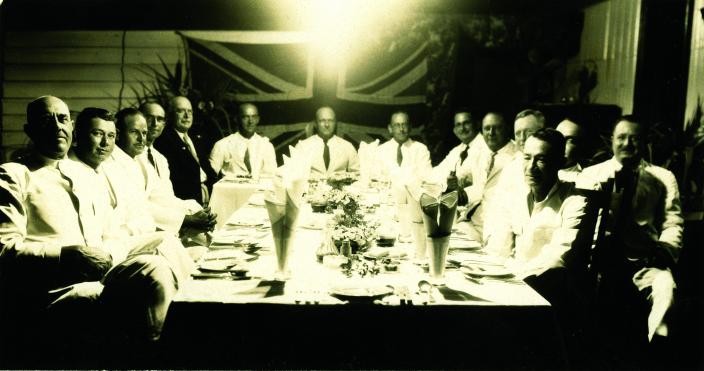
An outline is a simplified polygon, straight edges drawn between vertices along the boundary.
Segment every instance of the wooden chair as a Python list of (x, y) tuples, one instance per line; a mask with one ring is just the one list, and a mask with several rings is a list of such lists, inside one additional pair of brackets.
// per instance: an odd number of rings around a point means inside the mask
[(599, 190), (593, 190), (576, 188), (578, 194), (586, 198), (586, 203), (585, 215), (582, 219), (575, 241), (570, 253), (570, 261), (576, 281), (584, 289), (593, 294), (595, 293), (599, 270), (599, 262), (594, 260), (594, 256), (598, 256), (599, 252), (608, 249), (606, 241), (606, 221), (609, 211), (611, 196), (611, 187), (606, 186), (607, 189)]

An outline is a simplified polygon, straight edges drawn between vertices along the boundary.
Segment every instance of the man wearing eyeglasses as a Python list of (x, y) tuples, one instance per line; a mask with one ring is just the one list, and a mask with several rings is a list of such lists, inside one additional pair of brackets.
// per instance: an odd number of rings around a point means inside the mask
[(148, 209), (159, 229), (176, 234), (181, 232), (182, 237), (188, 237), (193, 232), (198, 233), (212, 230), (215, 222), (215, 215), (210, 212), (210, 208), (204, 208), (193, 200), (183, 200), (175, 196), (170, 181), (161, 180), (156, 171), (146, 156), (149, 131), (147, 121), (141, 112), (132, 108), (126, 108), (116, 114), (116, 125), (119, 133), (117, 142), (118, 146), (113, 152), (110, 162), (121, 167), (123, 173), (129, 174), (130, 182), (139, 188), (133, 192), (140, 192), (145, 194)]
[(408, 114), (403, 111), (392, 113), (388, 127), (389, 132), (392, 138), (379, 146), (378, 150), (380, 155), (379, 159), (382, 163), (382, 171), (387, 178), (394, 179), (413, 177), (421, 178), (429, 173), (431, 169), (431, 165), (429, 153), (426, 145), (410, 138), (411, 122)]
[(173, 189), (170, 178), (170, 171), (168, 161), (164, 155), (153, 146), (155, 140), (160, 137), (164, 129), (166, 122), (166, 115), (164, 109), (159, 103), (153, 102), (147, 102), (142, 104), (139, 108), (147, 121), (148, 129), (146, 140), (146, 148), (145, 155), (149, 163), (155, 170), (160, 179), (167, 183)]
[[(112, 210), (107, 198), (105, 185), (100, 182), (93, 166), (109, 151), (114, 126), (109, 122), (97, 122), (87, 133), (95, 138), (105, 135), (96, 148), (81, 152), (86, 164), (66, 158), (72, 142), (73, 123), (66, 103), (55, 97), (45, 95), (28, 104), (25, 131), (34, 144), (31, 153), (19, 163), (0, 164), (0, 291), (1, 349), (8, 355), (16, 355), (6, 347), (19, 345), (18, 354), (31, 348), (34, 357), (42, 341), (56, 340), (79, 328), (112, 331), (124, 331), (143, 340), (156, 340), (159, 336), (170, 300), (176, 291), (175, 276), (167, 260), (162, 255), (150, 254), (131, 255), (132, 246), (112, 238), (108, 227)], [(95, 316), (83, 317), (70, 310), (60, 310), (66, 304), (92, 304), (91, 309), (82, 314)], [(122, 314), (139, 320), (122, 328), (108, 327), (122, 322)], [(103, 310), (116, 310), (114, 303), (124, 310), (120, 316), (112, 317)], [(61, 348), (64, 344), (54, 343), (42, 352)], [(140, 248), (150, 249), (160, 242), (156, 239), (153, 245), (144, 245)], [(78, 135), (86, 139), (86, 132), (81, 130)]]
[(238, 177), (250, 177), (257, 179), (262, 176), (269, 177), (273, 175), (276, 169), (276, 160), (274, 148), (268, 138), (260, 136), (256, 131), (260, 118), (257, 107), (249, 102), (239, 105), (238, 119), (239, 127), (238, 132), (230, 135), (216, 142), (210, 154), (209, 161), (214, 171), (221, 177), (233, 178)]
[(661, 341), (668, 333), (665, 316), (674, 299), (675, 281), (671, 270), (677, 261), (682, 245), (683, 223), (677, 180), (669, 170), (650, 164), (643, 158), (646, 146), (646, 131), (644, 125), (634, 116), (624, 116), (615, 123), (612, 134), (612, 144), (613, 158), (584, 169), (578, 178), (578, 186), (585, 188), (612, 188), (611, 206), (607, 220), (607, 230), (610, 236), (604, 249), (594, 252), (593, 264), (601, 274), (599, 290), (602, 302), (607, 304), (604, 328), (609, 332), (605, 338), (616, 353), (632, 360), (642, 361), (641, 356), (647, 341), (659, 336)]
[(413, 192), (415, 197), (420, 197), (417, 190), (424, 179), (429, 176), (432, 169), (429, 152), (426, 145), (410, 138), (411, 123), (408, 113), (403, 110), (392, 113), (388, 126), (392, 138), (379, 146), (378, 151), (378, 159), (381, 164), (381, 174), (383, 178), (391, 180), (396, 197), (399, 219), (401, 223), (401, 239), (407, 239), (409, 234), (416, 246), (416, 258), (422, 260), (425, 256), (425, 231), (419, 203), (410, 197), (407, 189)]
[(193, 199), (201, 203), (207, 202), (208, 194), (206, 186), (207, 176), (201, 165), (201, 156), (205, 162), (204, 152), (200, 150), (201, 144), (197, 137), (190, 136), (189, 131), (193, 124), (193, 109), (190, 101), (185, 96), (178, 96), (171, 99), (167, 124), (161, 136), (155, 139), (154, 146), (167, 158), (170, 168), (179, 170), (170, 172), (170, 177), (175, 195), (182, 199)]

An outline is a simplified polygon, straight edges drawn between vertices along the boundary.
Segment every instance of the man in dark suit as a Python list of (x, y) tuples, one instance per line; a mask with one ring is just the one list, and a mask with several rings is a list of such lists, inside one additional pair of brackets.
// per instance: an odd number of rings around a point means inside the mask
[[(199, 153), (208, 153), (204, 151), (198, 151), (201, 143), (195, 138), (196, 142), (187, 134), (193, 123), (193, 111), (191, 103), (186, 97), (178, 96), (171, 99), (169, 107), (167, 126), (161, 136), (155, 140), (154, 147), (167, 158), (171, 170), (170, 177), (173, 186), (175, 195), (182, 199), (194, 199), (200, 203), (207, 202), (207, 189), (204, 184), (207, 180), (206, 174), (201, 166)], [(207, 162), (207, 157), (202, 159)]]

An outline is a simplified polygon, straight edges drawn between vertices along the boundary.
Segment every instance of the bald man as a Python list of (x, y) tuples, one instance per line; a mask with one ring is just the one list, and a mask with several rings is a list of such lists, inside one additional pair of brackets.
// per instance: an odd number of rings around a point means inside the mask
[(110, 234), (109, 223), (112, 211), (105, 183), (99, 182), (96, 169), (110, 146), (98, 138), (109, 134), (115, 125), (108, 119), (90, 120), (90, 124), (101, 124), (79, 132), (82, 138), (94, 137), (96, 142), (103, 142), (97, 150), (79, 151), (85, 164), (68, 159), (67, 154), (72, 142), (73, 123), (67, 105), (57, 97), (43, 96), (27, 105), (27, 124), (23, 128), (34, 144), (31, 154), (20, 163), (7, 163), (0, 166), (0, 248), (0, 314), (2, 318), (4, 336), (17, 325), (24, 336), (32, 336), (31, 345), (40, 337), (30, 329), (32, 324), (40, 324), (47, 314), (46, 309), (78, 299), (95, 305), (90, 312), (115, 311), (121, 314), (116, 316), (102, 314), (108, 321), (98, 319), (96, 323), (70, 312), (50, 325), (65, 326), (64, 332), (74, 330), (80, 326), (102, 330), (117, 323), (123, 330), (141, 339), (154, 340), (159, 337), (168, 306), (178, 287), (177, 281), (186, 278), (161, 254), (155, 254), (155, 248), (164, 240), (162, 235), (132, 244)]
[(579, 162), (584, 153), (585, 137), (584, 129), (575, 122), (568, 119), (562, 120), (555, 129), (559, 132), (562, 133), (566, 140), (565, 153), (565, 162), (563, 167), (558, 173), (560, 180), (565, 181), (575, 182), (579, 173), (581, 172), (582, 168)]
[(464, 193), (461, 198), (466, 201), (468, 208), (468, 223), (460, 224), (468, 230), (464, 231), (474, 240), (483, 241), (483, 231), (487, 214), (492, 209), (495, 202), (501, 195), (497, 192), (500, 174), (504, 168), (514, 157), (518, 147), (509, 138), (509, 126), (502, 114), (491, 112), (486, 114), (482, 120), (482, 133), (484, 141), (481, 145), (471, 146), (468, 158), (467, 165), (462, 164), (462, 169), (458, 173), (460, 187), (463, 187)]
[(177, 197), (183, 199), (193, 199), (201, 203), (207, 201), (207, 188), (205, 184), (207, 177), (205, 172), (201, 166), (202, 145), (198, 137), (190, 137), (189, 132), (193, 124), (193, 111), (191, 103), (186, 97), (178, 96), (171, 99), (166, 126), (162, 134), (154, 142), (154, 147), (160, 151), (168, 160), (170, 169), (174, 170), (170, 174), (174, 192)]
[(260, 118), (257, 107), (249, 102), (239, 105), (238, 117), (239, 131), (216, 142), (210, 154), (209, 161), (214, 171), (221, 177), (231, 178), (242, 177), (251, 177), (255, 179), (273, 176), (276, 169), (276, 161), (274, 148), (267, 138), (256, 133)]
[(331, 107), (325, 106), (317, 110), (315, 116), (315, 126), (316, 134), (306, 139), (299, 142), (296, 147), (300, 151), (311, 154), (311, 176), (316, 177), (329, 177), (336, 173), (343, 173), (343, 172), (359, 174), (359, 160), (356, 150), (352, 144), (336, 135), (337, 122), (334, 110)]

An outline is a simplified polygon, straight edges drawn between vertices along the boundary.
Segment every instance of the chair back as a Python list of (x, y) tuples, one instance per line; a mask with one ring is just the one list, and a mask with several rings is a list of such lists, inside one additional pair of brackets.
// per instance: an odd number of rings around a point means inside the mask
[(576, 238), (570, 253), (570, 265), (580, 281), (588, 288), (593, 289), (596, 287), (597, 274), (599, 269), (593, 258), (600, 251), (606, 248), (606, 222), (609, 211), (611, 195), (611, 189), (606, 187), (610, 189), (595, 190), (576, 188), (576, 194), (583, 196), (586, 200), (586, 205), (585, 214), (582, 219)]

